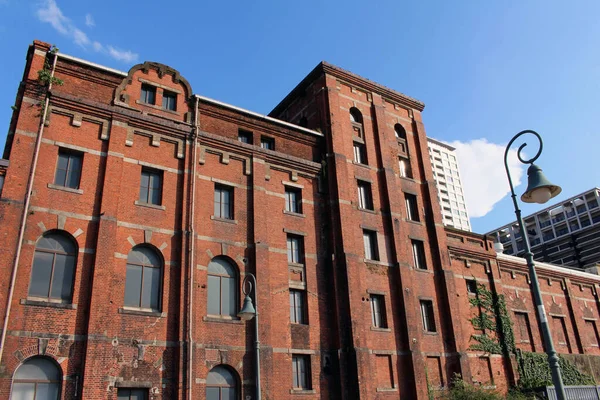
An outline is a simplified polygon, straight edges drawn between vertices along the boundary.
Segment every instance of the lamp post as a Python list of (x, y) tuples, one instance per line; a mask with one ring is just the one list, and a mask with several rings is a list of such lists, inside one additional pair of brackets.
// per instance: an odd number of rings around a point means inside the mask
[(527, 172), (528, 176), (528, 186), (525, 192), (521, 197), (522, 201), (528, 203), (537, 203), (542, 204), (559, 194), (563, 190), (558, 186), (554, 185), (547, 180), (543, 174), (541, 168), (532, 163), (541, 155), (543, 147), (543, 141), (537, 132), (530, 130), (524, 130), (515, 135), (507, 145), (504, 156), (504, 163), (509, 183), (516, 216), (520, 229), (521, 236), (524, 242), (525, 250), (524, 257), (527, 263), (536, 307), (538, 313), (547, 354), (553, 382), (558, 400), (566, 400), (566, 396), (557, 353), (554, 347), (546, 314), (543, 303), (537, 275), (528, 237), (517, 201), (508, 165), (508, 154), (511, 146), (515, 140), (525, 134), (532, 134), (539, 140), (539, 149), (535, 156), (529, 159), (523, 159), (520, 152), (528, 143), (523, 143), (518, 149), (517, 156), (521, 163), (530, 165)]
[[(255, 358), (256, 400), (261, 400), (260, 373), (260, 351), (259, 332), (258, 328), (259, 324), (258, 315), (259, 317), (258, 308), (258, 297), (256, 289), (256, 277), (251, 273), (247, 273), (242, 284), (242, 289), (245, 296), (244, 303), (241, 310), (239, 311), (238, 316), (243, 320), (247, 321), (255, 317), (254, 325), (255, 327), (255, 343), (254, 341)], [(255, 302), (253, 306), (252, 300), (249, 295), (254, 290)], [(247, 285), (249, 286), (248, 290), (246, 289)]]

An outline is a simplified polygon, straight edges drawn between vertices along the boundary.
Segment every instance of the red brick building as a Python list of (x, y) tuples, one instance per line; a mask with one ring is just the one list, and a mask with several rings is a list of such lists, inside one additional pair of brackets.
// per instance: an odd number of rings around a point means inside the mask
[[(36, 41), (29, 49), (3, 156), (9, 161), (0, 201), (2, 340), (0, 367), (0, 398), (73, 399), (254, 399), (254, 322), (237, 318), (243, 300), (242, 281), (249, 272), (257, 276), (262, 397), (266, 399), (422, 399), (446, 386), (455, 372), (471, 382), (504, 390), (519, 378), (514, 359), (471, 350), (476, 332), (468, 320), (478, 312), (469, 303), (476, 282), (505, 295), (519, 349), (543, 351), (524, 261), (494, 253), (489, 237), (444, 228), (428, 155), (421, 102), (328, 64), (320, 63), (267, 117), (194, 94), (189, 82), (171, 67), (151, 61), (134, 66), (126, 73), (53, 52), (48, 44)], [(546, 305), (560, 333), (558, 351), (585, 358), (587, 366), (598, 366), (595, 355), (600, 355), (597, 330), (599, 277), (542, 264), (539, 272)]]

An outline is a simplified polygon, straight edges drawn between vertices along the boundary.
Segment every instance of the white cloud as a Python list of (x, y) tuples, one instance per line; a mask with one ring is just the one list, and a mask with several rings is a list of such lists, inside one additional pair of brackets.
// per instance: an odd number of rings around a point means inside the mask
[(86, 26), (90, 27), (95, 27), (95, 22), (92, 15), (88, 13), (85, 17), (85, 22)]
[(138, 54), (132, 52), (128, 50), (126, 51), (120, 50), (115, 48), (111, 46), (108, 46), (108, 52), (112, 57), (123, 62), (132, 63), (138, 60)]
[[(461, 178), (465, 194), (465, 199), (470, 217), (475, 218), (484, 216), (492, 210), (494, 205), (510, 193), (510, 189), (506, 175), (504, 160), (505, 145), (491, 143), (484, 139), (477, 139), (465, 143), (458, 141), (448, 143), (456, 148)], [(517, 160), (517, 152), (514, 148), (509, 151), (508, 163), (514, 186), (520, 185), (524, 171), (524, 166)]]
[(40, 5), (42, 5), (37, 11), (37, 15), (40, 21), (50, 23), (56, 30), (65, 35), (69, 33), (70, 27), (70, 23), (69, 19), (64, 16), (62, 12), (58, 7), (54, 0), (47, 0)]
[[(69, 18), (64, 15), (62, 11), (58, 6), (55, 0), (42, 0), (36, 11), (36, 15), (40, 21), (51, 24), (53, 28), (63, 35), (67, 36), (76, 44), (86, 49), (91, 45), (91, 49), (96, 52), (105, 54), (121, 62), (130, 63), (137, 61), (139, 55), (129, 50), (121, 50), (109, 45), (106, 46), (99, 42), (91, 40), (86, 33), (77, 27)], [(87, 14), (85, 20), (86, 26), (91, 27), (95, 26), (94, 20), (91, 14)], [(8, 0), (0, 0), (1, 4)]]

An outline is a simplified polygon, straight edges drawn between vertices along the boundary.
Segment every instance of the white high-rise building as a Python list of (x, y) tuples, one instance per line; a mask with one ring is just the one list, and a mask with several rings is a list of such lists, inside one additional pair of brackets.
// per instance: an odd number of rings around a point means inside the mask
[(466, 204), (464, 192), (461, 181), (455, 148), (449, 145), (432, 138), (428, 138), (428, 149), (433, 171), (433, 175), (437, 186), (438, 196), (441, 208), (443, 218), (443, 222), (446, 226), (467, 231), (471, 231), (471, 227)]

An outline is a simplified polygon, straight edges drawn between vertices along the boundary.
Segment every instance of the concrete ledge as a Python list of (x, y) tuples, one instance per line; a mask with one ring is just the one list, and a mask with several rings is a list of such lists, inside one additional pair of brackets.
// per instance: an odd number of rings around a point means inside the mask
[(158, 205), (147, 203), (141, 202), (137, 200), (133, 202), (135, 203), (134, 204), (138, 206), (156, 209), (161, 210), (166, 210), (166, 207), (163, 205)]
[(168, 313), (166, 313), (155, 311), (146, 310), (142, 309), (128, 308), (121, 307), (120, 309), (119, 307), (119, 314), (124, 314), (141, 316), (154, 317), (166, 317)]
[(72, 193), (79, 194), (83, 194), (83, 190), (81, 189), (76, 189), (62, 186), (50, 183), (48, 183), (47, 186), (50, 189), (58, 190), (67, 192)]
[(71, 310), (77, 309), (77, 304), (57, 302), (51, 301), (38, 300), (26, 299), (21, 299), (20, 304), (24, 305), (35, 306), (55, 308), (62, 309), (73, 309)]

